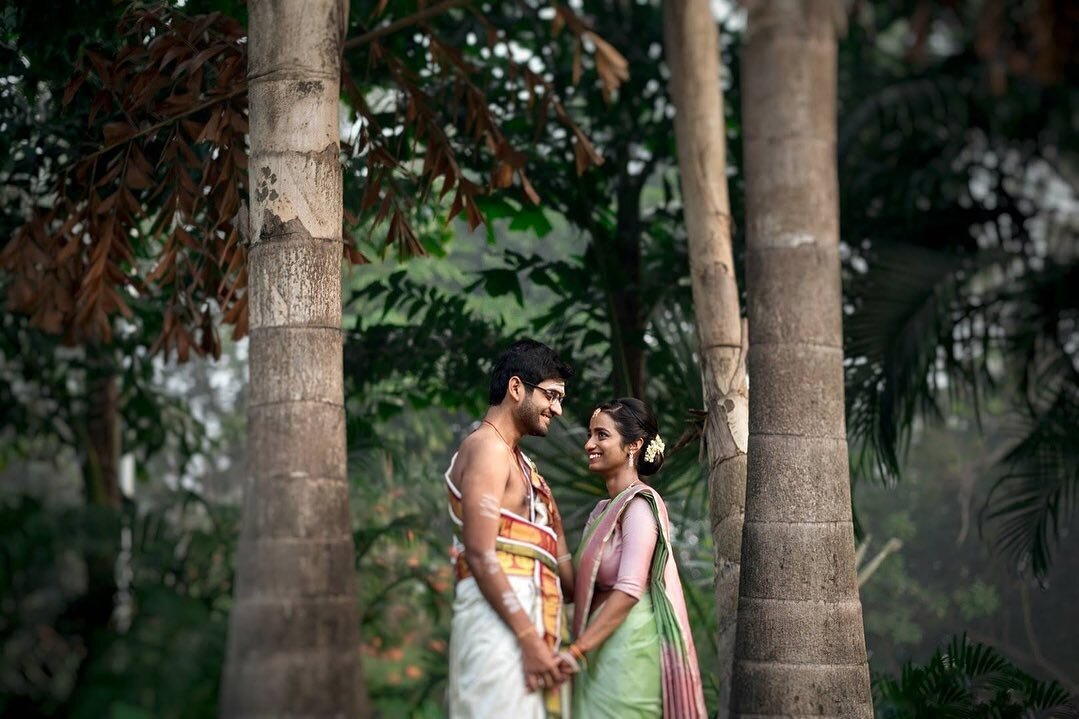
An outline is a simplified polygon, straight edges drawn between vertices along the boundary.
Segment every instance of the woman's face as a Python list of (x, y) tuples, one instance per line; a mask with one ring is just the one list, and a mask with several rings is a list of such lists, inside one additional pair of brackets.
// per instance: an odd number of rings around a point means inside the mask
[(623, 441), (612, 418), (605, 412), (598, 412), (593, 415), (589, 427), (589, 434), (584, 446), (588, 459), (588, 467), (590, 471), (602, 474), (626, 464), (628, 460), (629, 448)]

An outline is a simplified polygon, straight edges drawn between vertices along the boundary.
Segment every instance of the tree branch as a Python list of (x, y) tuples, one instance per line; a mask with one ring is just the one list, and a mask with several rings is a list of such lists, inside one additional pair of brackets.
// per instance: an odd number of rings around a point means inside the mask
[(373, 41), (381, 37), (392, 34), (406, 27), (423, 22), (429, 18), (436, 16), (453, 8), (466, 4), (469, 0), (445, 0), (426, 9), (392, 23), (347, 40), (342, 47), (346, 51), (351, 50)]
[(134, 140), (150, 134), (180, 119), (228, 100), (247, 92), (247, 84), (245, 81), (232, 91), (224, 95), (217, 96), (175, 115), (171, 115), (160, 121), (138, 132), (106, 145), (95, 151), (76, 160), (77, 163), (86, 162)]

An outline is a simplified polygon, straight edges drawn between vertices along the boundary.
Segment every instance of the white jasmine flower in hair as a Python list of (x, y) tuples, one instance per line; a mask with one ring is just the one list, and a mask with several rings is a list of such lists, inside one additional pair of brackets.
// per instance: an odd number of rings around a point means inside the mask
[(649, 443), (645, 450), (644, 459), (647, 462), (653, 462), (660, 453), (664, 452), (665, 448), (665, 444), (661, 437), (657, 434)]

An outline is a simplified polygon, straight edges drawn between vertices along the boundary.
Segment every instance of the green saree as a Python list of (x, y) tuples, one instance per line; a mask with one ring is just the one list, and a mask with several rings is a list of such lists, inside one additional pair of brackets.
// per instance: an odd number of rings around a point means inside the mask
[(574, 676), (572, 717), (588, 719), (653, 719), (662, 715), (660, 644), (650, 594), (646, 591), (617, 630), (599, 648), (588, 654), (588, 667)]
[(646, 500), (654, 515), (659, 529), (652, 561), (648, 588), (626, 618), (606, 641), (587, 655), (587, 667), (574, 678), (573, 715), (576, 719), (631, 718), (706, 719), (701, 679), (680, 580), (672, 552), (669, 516), (662, 498), (648, 485), (638, 484), (628, 488), (612, 500), (586, 529), (578, 552), (575, 597), (574, 637), (579, 637), (595, 611), (591, 609), (600, 562), (606, 543), (611, 539), (622, 515), (631, 500), (639, 496)]

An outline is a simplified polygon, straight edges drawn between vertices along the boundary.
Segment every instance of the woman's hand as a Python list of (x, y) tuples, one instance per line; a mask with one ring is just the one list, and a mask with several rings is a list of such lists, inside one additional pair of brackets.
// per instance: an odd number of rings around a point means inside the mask
[(595, 612), (584, 632), (576, 639), (575, 646), (582, 651), (590, 651), (598, 649), (603, 643), (621, 624), (638, 601), (638, 598), (616, 589), (611, 591), (609, 596)]
[(558, 655), (559, 664), (563, 675), (567, 677), (580, 672), (582, 668), (576, 657), (568, 650), (563, 650)]

